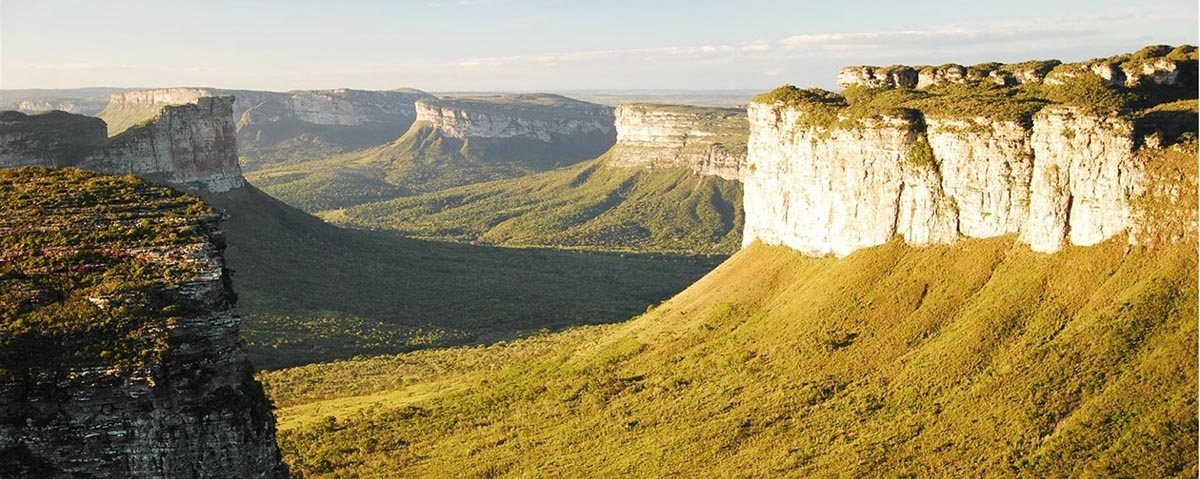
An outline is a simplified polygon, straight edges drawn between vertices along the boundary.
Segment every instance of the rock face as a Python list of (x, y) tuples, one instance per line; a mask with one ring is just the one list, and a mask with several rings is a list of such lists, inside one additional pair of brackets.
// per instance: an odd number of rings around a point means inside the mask
[(14, 111), (0, 112), (0, 167), (40, 164), (47, 166), (66, 166), (74, 163), (82, 156), (103, 144), (106, 139), (104, 122), (100, 119), (56, 111), (30, 115)]
[(955, 64), (910, 67), (899, 65), (886, 67), (868, 66), (851, 66), (843, 68), (838, 76), (838, 87), (889, 88), (916, 88), (920, 89), (985, 80), (1000, 85), (1041, 84), (1060, 85), (1077, 76), (1087, 73), (1094, 73), (1112, 85), (1121, 85), (1133, 88), (1146, 85), (1174, 86), (1196, 82), (1196, 47), (1184, 45), (1179, 47), (1152, 46), (1135, 53), (1074, 63), (1064, 64), (1056, 60), (1026, 62), (1014, 64), (987, 63), (968, 67)]
[[(0, 474), (6, 477), (172, 478), (284, 478), (287, 474), (274, 440), (275, 430), (271, 408), (239, 342), (239, 318), (229, 310), (234, 298), (222, 255), (224, 243), (217, 216), (195, 199), (130, 178), (100, 176), (73, 169), (26, 168), (0, 171), (0, 232), (17, 240), (0, 248), (0, 256), (15, 273), (0, 277), (4, 324), (0, 331)], [(49, 235), (92, 238), (56, 249), (50, 256), (36, 260), (37, 250), (24, 246)], [(87, 257), (87, 268), (65, 267)], [(135, 228), (141, 233), (112, 234)]]
[(0, 131), (0, 166), (73, 166), (107, 174), (131, 174), (157, 182), (167, 183), (190, 190), (217, 193), (228, 191), (244, 185), (236, 149), (236, 134), (232, 119), (233, 97), (200, 97), (190, 104), (162, 107), (151, 121), (105, 141), (97, 137), (97, 119), (62, 113), (30, 116), (8, 113)]
[(1056, 252), (1066, 244), (1091, 245), (1121, 234), (1136, 241), (1135, 205), (1145, 188), (1132, 122), (1117, 116), (1099, 116), (1068, 107), (1048, 107), (1034, 116), (1031, 129), (1015, 122), (927, 117), (883, 117), (829, 129), (804, 125), (802, 111), (784, 106), (753, 103), (750, 108), (749, 166), (745, 179), (746, 224), (743, 241), (785, 245), (810, 255), (845, 255), (857, 249), (883, 243), (898, 235), (912, 245), (946, 244), (962, 236), (981, 238), (1016, 233), (1037, 252)]
[[(109, 122), (110, 134), (120, 133), (130, 124), (143, 120), (148, 107), (152, 112), (165, 106), (195, 103), (198, 98), (218, 96), (234, 96), (233, 114), (239, 129), (281, 120), (296, 120), (318, 125), (334, 125), (349, 126), (382, 123), (404, 124), (394, 135), (399, 136), (416, 117), (414, 101), (432, 96), (418, 90), (366, 91), (345, 89), (279, 92), (190, 88), (170, 88), (113, 94), (105, 111), (99, 116)], [(132, 118), (122, 119), (130, 113), (135, 113)], [(140, 114), (143, 118), (136, 118)]]
[(525, 139), (548, 143), (573, 137), (590, 136), (612, 136), (614, 131), (612, 108), (579, 101), (555, 95), (503, 95), (494, 97), (446, 98), (435, 100), (423, 100), (416, 102), (417, 121), (426, 122), (436, 128), (442, 136), (457, 139), (479, 138), (484, 139)]
[(701, 175), (715, 175), (726, 179), (741, 180), (746, 162), (746, 144), (749, 128), (744, 109), (710, 108), (668, 105), (628, 104), (619, 106), (615, 112), (616, 144), (609, 153), (609, 165), (623, 167), (662, 168), (686, 167)]

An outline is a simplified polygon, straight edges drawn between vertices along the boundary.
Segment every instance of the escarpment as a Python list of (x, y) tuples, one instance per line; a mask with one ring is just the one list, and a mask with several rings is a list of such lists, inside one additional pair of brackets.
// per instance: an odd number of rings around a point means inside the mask
[[(108, 107), (98, 115), (108, 122), (110, 135), (114, 135), (147, 118), (163, 107), (193, 103), (202, 97), (231, 96), (236, 98), (232, 112), (238, 129), (284, 120), (295, 120), (320, 125), (354, 126), (377, 123), (410, 124), (416, 117), (414, 101), (432, 96), (418, 90), (368, 91), (344, 89), (277, 92), (196, 88), (168, 88), (117, 93), (112, 95)], [(393, 137), (403, 133), (401, 128)]]
[(5, 239), (0, 250), (0, 440), (0, 471), (19, 477), (165, 478), (286, 478), (274, 438), (275, 427), (270, 405), (239, 342), (239, 318), (229, 309), (234, 298), (222, 253), (224, 242), (217, 215), (197, 199), (129, 177), (103, 176), (73, 168), (51, 169), (30, 167), (0, 170), (0, 231)]
[(749, 128), (744, 109), (714, 108), (674, 105), (628, 104), (617, 107), (615, 113), (616, 143), (609, 153), (608, 165), (624, 167), (663, 168), (686, 167), (701, 175), (713, 175), (732, 180), (740, 180), (746, 163), (746, 144)]
[[(983, 77), (965, 80), (965, 91), (938, 92), (882, 86), (848, 91), (846, 96), (788, 86), (762, 96), (750, 107), (749, 165), (745, 177), (745, 228), (742, 241), (785, 245), (811, 255), (842, 255), (900, 237), (912, 245), (948, 244), (960, 237), (985, 238), (1015, 233), (1036, 252), (1056, 252), (1068, 244), (1087, 247), (1117, 236), (1135, 245), (1149, 238), (1181, 235), (1163, 228), (1194, 230), (1195, 220), (1167, 225), (1162, 218), (1179, 216), (1168, 210), (1195, 207), (1191, 204), (1168, 206), (1181, 195), (1194, 198), (1195, 180), (1176, 176), (1165, 194), (1147, 177), (1147, 169), (1161, 168), (1164, 161), (1178, 170), (1195, 161), (1196, 85), (1154, 81), (1115, 85), (1090, 72), (1054, 85), (1000, 86)], [(1195, 70), (1195, 59), (1178, 62), (1177, 71)], [(1099, 105), (1095, 98), (1111, 99)]]
[(155, 116), (139, 125), (128, 129), (118, 136), (106, 139), (100, 134), (102, 121), (87, 117), (58, 112), (30, 116), (7, 111), (0, 126), (0, 166), (71, 166), (107, 174), (132, 174), (155, 182), (166, 183), (193, 191), (219, 193), (242, 187), (244, 182), (238, 160), (236, 146), (236, 134), (232, 118), (234, 99), (230, 97), (202, 97), (189, 104), (160, 107)]

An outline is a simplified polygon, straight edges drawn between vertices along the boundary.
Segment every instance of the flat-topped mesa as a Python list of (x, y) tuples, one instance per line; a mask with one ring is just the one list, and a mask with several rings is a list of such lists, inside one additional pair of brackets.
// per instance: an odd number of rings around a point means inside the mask
[(162, 107), (158, 115), (146, 124), (133, 127), (111, 139), (105, 147), (89, 155), (79, 166), (98, 172), (135, 175), (152, 181), (181, 186), (188, 189), (219, 193), (242, 187), (244, 182), (238, 161), (236, 145), (236, 133), (232, 120), (234, 97), (200, 97), (190, 104)]
[(701, 175), (713, 175), (732, 180), (741, 180), (746, 162), (746, 144), (750, 128), (743, 109), (647, 104), (627, 104), (618, 106), (615, 112), (616, 143), (609, 153), (607, 165), (621, 167), (646, 168), (665, 168), (686, 167)]
[(200, 97), (234, 96), (233, 114), (239, 129), (264, 123), (283, 120), (297, 120), (319, 125), (334, 125), (349, 126), (369, 124), (402, 124), (397, 136), (416, 118), (415, 100), (433, 97), (418, 90), (370, 91), (344, 89), (277, 92), (197, 88), (168, 88), (112, 94), (108, 107), (98, 115), (109, 123), (110, 136), (146, 119), (163, 106), (193, 103)]
[[(8, 241), (0, 249), (7, 273), (0, 277), (0, 414), (0, 477), (174, 478), (286, 478), (276, 441), (271, 407), (239, 342), (240, 319), (230, 310), (234, 298), (222, 253), (224, 242), (217, 215), (196, 198), (128, 177), (103, 176), (75, 169), (18, 168), (0, 170), (0, 232)], [(44, 248), (48, 241), (57, 244), (49, 255)]]
[(745, 215), (744, 245), (756, 241), (785, 245), (809, 255), (843, 255), (899, 237), (916, 246), (952, 243), (960, 237), (983, 238), (1012, 234), (1038, 252), (1056, 252), (1068, 244), (1086, 246), (1119, 237), (1132, 244), (1150, 244), (1196, 234), (1194, 201), (1197, 181), (1186, 166), (1196, 163), (1196, 90), (1174, 90), (1155, 97), (1159, 83), (1141, 83), (1143, 95), (1118, 95), (1128, 87), (1086, 81), (1063, 88), (1040, 88), (1043, 97), (1015, 98), (994, 89), (883, 95), (861, 90), (845, 97), (829, 92), (783, 87), (756, 99), (748, 109), (750, 127), (744, 201)]
[(1061, 85), (1070, 79), (1087, 72), (1094, 73), (1113, 85), (1122, 85), (1132, 88), (1149, 84), (1171, 86), (1194, 84), (1196, 77), (1196, 51), (1194, 46), (1186, 45), (1175, 47), (1157, 45), (1144, 48), (1136, 53), (1065, 64), (1057, 60), (1033, 61), (1012, 64), (986, 63), (970, 66), (955, 64), (911, 67), (900, 65), (886, 67), (866, 66), (847, 66), (839, 72), (837, 84), (842, 88), (854, 87), (873, 88), (925, 88), (968, 83), (986, 83), (1004, 86), (1039, 84)]
[(613, 136), (613, 108), (549, 94), (530, 94), (526, 95), (503, 95), (472, 97), (455, 97), (432, 100), (421, 100), (416, 102), (417, 122), (426, 122), (446, 137), (460, 139), (526, 139), (549, 143), (564, 138), (580, 136)]
[(41, 115), (27, 116), (16, 113), (5, 113), (7, 121), (0, 124), (0, 166), (72, 166), (107, 174), (131, 174), (156, 182), (168, 184), (193, 191), (219, 193), (242, 187), (245, 183), (238, 161), (234, 126), (232, 120), (233, 97), (197, 97), (190, 105), (160, 106), (155, 116), (115, 137), (105, 139), (98, 136), (100, 120), (61, 112)]

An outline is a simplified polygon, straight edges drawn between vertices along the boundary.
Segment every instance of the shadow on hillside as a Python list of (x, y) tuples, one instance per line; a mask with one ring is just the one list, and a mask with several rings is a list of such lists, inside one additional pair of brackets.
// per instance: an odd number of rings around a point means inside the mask
[(411, 240), (392, 233), (335, 228), (248, 185), (240, 190), (205, 198), (209, 203), (226, 212), (227, 260), (231, 269), (248, 350), (257, 367), (271, 369), (368, 354), (395, 353), (423, 347), (492, 342), (571, 326), (624, 321), (687, 287), (717, 265), (724, 258), (526, 250)]

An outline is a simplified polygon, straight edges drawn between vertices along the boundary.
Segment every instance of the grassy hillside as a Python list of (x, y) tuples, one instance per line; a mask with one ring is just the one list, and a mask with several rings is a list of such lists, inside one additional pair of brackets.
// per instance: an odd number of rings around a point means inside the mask
[[(378, 200), (442, 190), (458, 186), (521, 176), (569, 165), (599, 156), (615, 143), (613, 132), (551, 138), (549, 142), (520, 138), (473, 138), (461, 139), (444, 136), (428, 122), (418, 121), (397, 139), (388, 144), (318, 160), (289, 162), (261, 169), (247, 175), (249, 180), (273, 196), (310, 212), (338, 209)], [(443, 100), (445, 107), (468, 107), (475, 111), (516, 114), (532, 117), (550, 115), (569, 117), (574, 114), (569, 106), (587, 105), (590, 110), (596, 106), (559, 97), (522, 95), (516, 99), (505, 97)], [(568, 105), (557, 104), (568, 101)]]
[(238, 310), (244, 319), (243, 332), (254, 365), (268, 369), (368, 354), (393, 353), (423, 347), (496, 341), (570, 326), (621, 321), (674, 294), (713, 268), (722, 258), (657, 255), (610, 254), (507, 249), (405, 239), (394, 233), (338, 229), (250, 187), (204, 198), (229, 216), (223, 223), (229, 246), (225, 252), (239, 297)]
[(732, 253), (740, 246), (742, 218), (740, 182), (696, 174), (686, 168), (656, 169), (606, 167), (603, 158), (573, 166), (535, 175), (450, 189), (444, 191), (367, 204), (327, 214), (326, 219), (355, 227), (394, 230), (410, 236), (513, 246), (533, 246), (650, 251), (682, 251), (698, 253)]
[(1005, 237), (917, 249), (896, 241), (836, 259), (808, 259), (786, 248), (755, 245), (737, 254), (681, 294), (632, 321), (489, 348), (461, 349), (359, 360), (274, 372), (262, 377), (281, 409), (280, 443), (296, 477), (659, 477), (1194, 477), (1197, 472), (1197, 298), (1195, 241), (1155, 250), (1114, 241), (1044, 256)]

